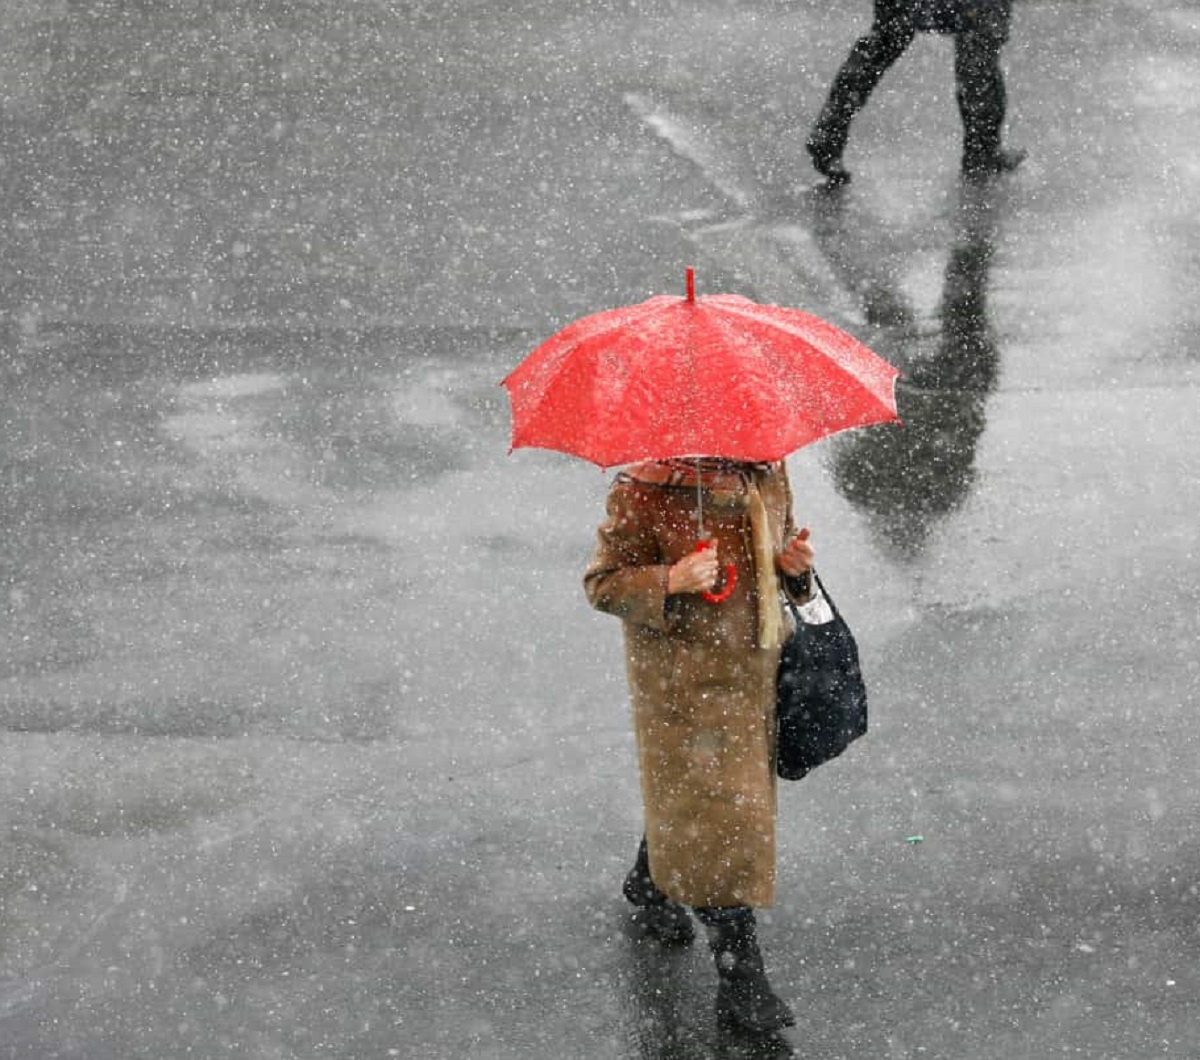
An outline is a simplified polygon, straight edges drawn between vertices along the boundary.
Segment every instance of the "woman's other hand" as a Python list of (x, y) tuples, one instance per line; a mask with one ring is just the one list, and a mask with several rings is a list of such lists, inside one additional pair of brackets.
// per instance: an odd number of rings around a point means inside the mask
[(719, 569), (717, 550), (711, 543), (702, 548), (685, 556), (668, 569), (667, 594), (676, 594), (699, 593), (713, 590), (717, 580)]
[(789, 577), (799, 577), (813, 568), (814, 550), (809, 540), (809, 528), (803, 528), (795, 536), (790, 539), (779, 556), (777, 561), (780, 570)]

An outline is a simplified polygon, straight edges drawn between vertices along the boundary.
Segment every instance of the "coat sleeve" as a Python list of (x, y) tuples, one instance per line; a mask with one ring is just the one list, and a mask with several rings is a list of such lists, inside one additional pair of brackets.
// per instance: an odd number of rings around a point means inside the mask
[(677, 622), (666, 593), (670, 563), (663, 562), (653, 522), (653, 513), (646, 503), (644, 488), (618, 481), (609, 492), (606, 521), (598, 528), (596, 549), (584, 576), (584, 588), (591, 606), (629, 622), (664, 632), (670, 631)]
[[(781, 573), (780, 581), (786, 595), (796, 606), (810, 601), (814, 595), (813, 577), (808, 572), (795, 578)], [(798, 531), (794, 520), (793, 507), (793, 497), (790, 485), (790, 481), (786, 468), (786, 463), (781, 462), (781, 472), (783, 479), (785, 502), (785, 515), (782, 540), (785, 545)]]

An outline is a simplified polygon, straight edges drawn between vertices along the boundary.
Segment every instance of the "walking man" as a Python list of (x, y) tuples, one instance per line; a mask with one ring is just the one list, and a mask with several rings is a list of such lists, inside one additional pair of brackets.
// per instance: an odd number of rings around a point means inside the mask
[(868, 33), (857, 40), (832, 83), (829, 94), (805, 145), (817, 170), (832, 184), (846, 183), (851, 175), (841, 162), (852, 118), (864, 105), (885, 72), (905, 50), (920, 30), (954, 35), (956, 96), (963, 126), (962, 174), (968, 179), (981, 180), (1018, 167), (1026, 152), (1002, 149), (1001, 136), (1006, 107), (1006, 89), (998, 55), (1009, 34), (1012, 0), (874, 0), (874, 21)]

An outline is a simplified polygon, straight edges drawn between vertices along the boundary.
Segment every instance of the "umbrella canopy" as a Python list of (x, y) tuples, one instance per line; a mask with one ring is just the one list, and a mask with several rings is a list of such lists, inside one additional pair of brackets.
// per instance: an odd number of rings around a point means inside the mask
[(694, 295), (693, 269), (688, 268), (686, 296), (658, 295), (638, 304), (598, 312), (575, 321), (539, 345), (503, 381), (513, 409), (512, 448), (535, 447), (567, 452), (606, 468), (643, 459), (704, 455), (752, 461), (776, 460), (809, 443), (846, 428), (898, 419), (893, 388), (899, 370), (835, 325), (802, 310), (758, 303), (734, 294)]

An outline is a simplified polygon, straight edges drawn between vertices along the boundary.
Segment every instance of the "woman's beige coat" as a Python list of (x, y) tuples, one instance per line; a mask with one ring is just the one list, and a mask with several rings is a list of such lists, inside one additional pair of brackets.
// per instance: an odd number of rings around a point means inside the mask
[[(768, 906), (774, 899), (776, 794), (774, 765), (775, 683), (780, 648), (758, 646), (758, 601), (748, 505), (752, 479), (764, 501), (776, 555), (794, 532), (788, 479), (783, 463), (752, 472), (705, 472), (703, 500), (705, 536), (716, 538), (721, 562), (733, 561), (739, 570), (736, 588), (728, 601), (713, 605), (698, 595), (666, 595), (668, 568), (697, 545), (697, 496), (695, 476), (674, 465), (648, 463), (618, 476), (608, 494), (607, 515), (583, 583), (592, 606), (624, 620), (627, 668), (637, 739), (651, 875), (658, 887), (676, 901), (695, 906)], [(782, 608), (778, 595), (764, 606)]]

